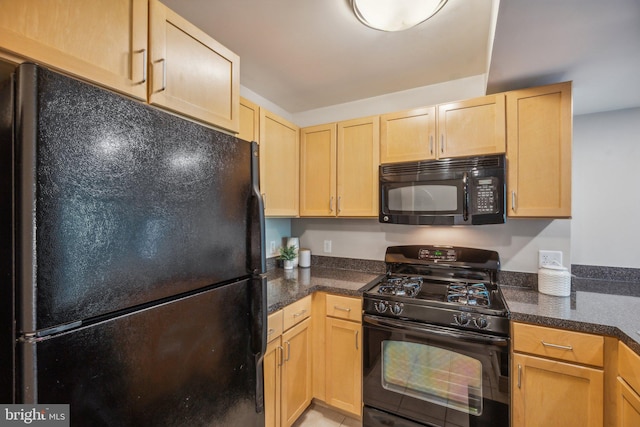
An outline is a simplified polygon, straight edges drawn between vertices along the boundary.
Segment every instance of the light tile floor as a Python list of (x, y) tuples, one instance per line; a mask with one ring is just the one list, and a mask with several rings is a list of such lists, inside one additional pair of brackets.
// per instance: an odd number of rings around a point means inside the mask
[(315, 403), (312, 403), (311, 405), (300, 417), (293, 425), (292, 427), (361, 427), (362, 425), (361, 421), (342, 415), (342, 414)]

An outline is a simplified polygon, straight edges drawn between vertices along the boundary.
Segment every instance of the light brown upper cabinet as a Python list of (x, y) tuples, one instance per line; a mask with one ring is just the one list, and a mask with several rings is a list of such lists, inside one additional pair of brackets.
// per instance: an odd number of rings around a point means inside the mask
[(504, 153), (506, 148), (505, 125), (505, 94), (495, 94), (456, 102), (386, 114), (381, 116), (381, 163), (386, 163), (491, 154)]
[(0, 49), (14, 54), (26, 60), (31, 60), (94, 82), (140, 99), (147, 100), (147, 29), (148, 15), (147, 0), (19, 0), (0, 0)]
[(378, 191), (379, 137), (380, 131), (378, 115), (336, 123), (310, 127), (301, 130), (301, 179), (300, 216), (351, 217), (374, 217), (378, 215)]
[(505, 129), (505, 99), (504, 94), (497, 94), (445, 104), (438, 105), (438, 157), (442, 158), (504, 153), (506, 148)]
[(506, 93), (507, 111), (507, 149), (508, 171), (507, 188), (509, 197), (508, 206), (508, 217), (536, 217), (567, 218), (571, 217), (571, 154), (572, 132), (572, 105), (571, 82), (562, 83), (508, 92)]
[(380, 163), (389, 163), (431, 159), (436, 159), (436, 106), (427, 107), (385, 114), (380, 116), (381, 127), (380, 150)]
[(259, 142), (259, 121), (260, 107), (256, 104), (244, 98), (240, 97), (240, 103), (239, 118), (240, 116), (239, 131), (236, 137), (249, 141), (254, 141)]
[(260, 183), (265, 209), (265, 215), (275, 217), (297, 217), (299, 210), (299, 128), (294, 124), (261, 107), (259, 120), (260, 130), (259, 140), (260, 144)]
[(239, 131), (239, 57), (189, 22), (156, 0), (150, 0), (149, 23), (150, 45), (149, 65), (151, 81), (148, 86), (149, 102), (166, 108), (235, 133)]

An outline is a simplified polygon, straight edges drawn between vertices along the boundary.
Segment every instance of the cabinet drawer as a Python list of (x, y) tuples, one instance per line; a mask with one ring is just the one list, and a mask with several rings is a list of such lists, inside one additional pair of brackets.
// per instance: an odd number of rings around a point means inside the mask
[(513, 351), (529, 353), (556, 359), (602, 367), (604, 354), (604, 340), (602, 336), (518, 323), (513, 323)]
[(332, 317), (361, 322), (361, 312), (362, 308), (361, 300), (357, 298), (342, 296), (328, 294), (326, 297), (326, 315)]
[(283, 330), (283, 310), (279, 310), (273, 313), (268, 316), (267, 325), (267, 343), (278, 337), (282, 334)]
[(618, 348), (618, 365), (619, 375), (633, 388), (636, 393), (640, 394), (640, 356), (623, 343), (619, 341)]
[(302, 299), (285, 307), (283, 310), (284, 317), (283, 322), (283, 327), (284, 331), (288, 330), (293, 326), (305, 319), (309, 317), (311, 313), (311, 295), (310, 295)]

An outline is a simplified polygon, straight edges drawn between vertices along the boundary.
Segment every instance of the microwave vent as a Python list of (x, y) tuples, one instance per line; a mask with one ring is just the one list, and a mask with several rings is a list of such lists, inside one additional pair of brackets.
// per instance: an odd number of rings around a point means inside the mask
[(498, 155), (496, 156), (486, 156), (463, 158), (456, 158), (413, 162), (399, 163), (394, 163), (381, 165), (381, 173), (384, 175), (410, 174), (417, 173), (447, 171), (468, 171), (479, 168), (481, 169), (498, 168), (504, 166), (504, 155)]

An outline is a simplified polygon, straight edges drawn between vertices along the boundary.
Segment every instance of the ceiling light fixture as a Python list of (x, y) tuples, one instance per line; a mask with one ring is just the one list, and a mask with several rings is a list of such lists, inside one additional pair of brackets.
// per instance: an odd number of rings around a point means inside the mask
[(375, 29), (385, 31), (402, 31), (413, 27), (425, 21), (434, 15), (446, 4), (447, 0), (351, 0), (352, 7), (357, 18), (364, 24)]

